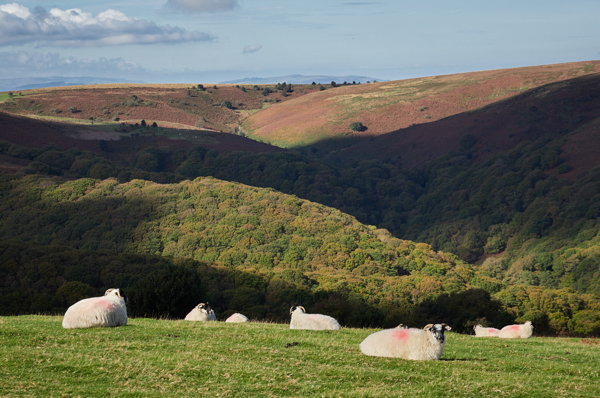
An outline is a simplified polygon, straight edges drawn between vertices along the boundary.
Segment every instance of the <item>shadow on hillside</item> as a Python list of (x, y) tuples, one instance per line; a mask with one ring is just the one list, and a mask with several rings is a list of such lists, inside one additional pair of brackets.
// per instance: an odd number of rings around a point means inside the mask
[[(452, 151), (471, 149), (472, 156), (479, 158), (487, 158), (492, 154), (511, 149), (523, 142), (537, 139), (541, 137), (557, 137), (573, 131), (600, 116), (600, 74), (593, 74), (548, 84), (525, 91), (517, 95), (490, 104), (475, 110), (451, 116), (431, 122), (426, 122), (377, 136), (363, 136), (359, 133), (347, 133), (353, 135), (322, 140), (312, 145), (297, 148), (300, 152), (328, 157), (332, 161), (358, 161), (370, 159), (380, 160), (399, 157), (407, 169), (422, 166)], [(474, 142), (465, 141), (465, 136), (474, 137)]]
[(413, 320), (414, 324), (423, 325), (430, 323), (433, 319), (437, 323), (445, 323), (452, 327), (452, 331), (460, 333), (473, 334), (473, 327), (477, 324), (500, 327), (511, 323), (515, 320), (511, 315), (502, 308), (502, 304), (492, 298), (488, 292), (482, 289), (471, 289), (457, 293), (443, 294), (433, 299), (428, 300), (416, 306), (413, 311)]
[(375, 326), (381, 323), (384, 317), (380, 311), (345, 291), (312, 291), (313, 282), (300, 272), (288, 270), (269, 276), (227, 268), (189, 259), (175, 259), (157, 256), (74, 249), (70, 247), (55, 245), (51, 246), (13, 240), (1, 240), (0, 245), (0, 280), (4, 281), (0, 298), (0, 315), (13, 315), (39, 313), (63, 314), (68, 306), (83, 298), (102, 295), (107, 288), (116, 287), (122, 288), (128, 297), (128, 311), (130, 316), (181, 319), (199, 302), (209, 302), (214, 309), (219, 320), (223, 320), (235, 312), (241, 312), (253, 320), (284, 322), (289, 321), (289, 308), (294, 305), (304, 305), (309, 312), (323, 312), (335, 317), (345, 326)]

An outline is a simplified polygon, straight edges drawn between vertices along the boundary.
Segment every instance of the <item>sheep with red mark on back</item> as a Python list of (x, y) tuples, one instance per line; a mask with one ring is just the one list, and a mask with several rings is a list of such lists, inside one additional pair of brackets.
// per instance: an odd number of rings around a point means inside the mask
[(400, 358), (412, 360), (438, 360), (442, 356), (445, 343), (445, 337), (444, 332), (451, 329), (451, 327), (443, 323), (441, 324), (428, 324), (423, 329), (411, 328), (396, 328), (383, 330), (372, 334), (368, 336), (361, 342), (359, 346), (362, 353), (369, 356), (390, 357)]
[(69, 329), (78, 328), (107, 327), (114, 327), (127, 325), (127, 319), (126, 297), (120, 289), (111, 288), (105, 291), (105, 296), (83, 299), (70, 306), (65, 313), (62, 323), (63, 328)]
[(500, 330), (495, 328), (490, 327), (486, 327), (479, 325), (475, 325), (474, 328), (475, 333), (475, 337), (498, 337)]
[(517, 324), (504, 326), (499, 332), (498, 337), (503, 338), (530, 338), (533, 333), (533, 326), (531, 322), (532, 321), (528, 321), (523, 324)]

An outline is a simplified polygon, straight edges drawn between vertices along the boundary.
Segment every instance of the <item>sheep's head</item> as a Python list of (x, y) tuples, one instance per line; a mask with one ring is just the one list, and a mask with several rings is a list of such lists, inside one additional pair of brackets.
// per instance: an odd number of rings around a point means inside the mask
[(303, 313), (307, 312), (303, 306), (292, 306), (290, 309), (290, 314), (297, 310), (301, 311)]
[(200, 303), (195, 307), (199, 310), (203, 312), (208, 313), (211, 311), (211, 308), (208, 302), (204, 303)]
[(108, 289), (107, 289), (104, 295), (107, 296), (114, 296), (120, 298), (121, 298), (125, 301), (127, 301), (127, 297), (126, 296), (122, 290), (118, 288), (110, 288)]
[(424, 327), (424, 330), (429, 332), (432, 333), (435, 338), (439, 341), (443, 343), (445, 340), (444, 332), (448, 330), (452, 330), (450, 326), (444, 323), (440, 324), (429, 324)]
[(395, 327), (398, 329), (408, 329), (408, 326), (402, 323), (398, 324), (399, 325)]

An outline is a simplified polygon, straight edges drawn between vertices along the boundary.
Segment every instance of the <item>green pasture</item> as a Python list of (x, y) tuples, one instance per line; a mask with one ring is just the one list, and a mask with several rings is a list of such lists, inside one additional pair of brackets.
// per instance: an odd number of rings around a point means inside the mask
[(52, 396), (199, 397), (237, 396), (252, 397), (573, 397), (596, 397), (600, 395), (600, 345), (593, 339), (535, 337), (527, 340), (478, 339), (471, 336), (448, 333), (445, 353), (440, 361), (421, 362), (363, 356), (357, 346), (373, 329), (343, 329), (339, 331), (309, 331), (289, 330), (287, 325), (266, 323), (228, 324), (221, 322), (204, 323), (134, 318), (127, 327), (114, 328), (67, 330), (61, 328), (61, 316), (0, 317), (0, 396)]

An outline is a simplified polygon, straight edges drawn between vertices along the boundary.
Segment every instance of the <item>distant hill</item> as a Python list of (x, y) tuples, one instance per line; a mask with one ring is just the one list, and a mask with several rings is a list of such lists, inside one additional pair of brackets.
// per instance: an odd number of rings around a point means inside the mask
[(118, 83), (124, 83), (128, 82), (127, 80), (112, 78), (95, 77), (85, 76), (72, 77), (56, 76), (50, 77), (33, 77), (11, 78), (0, 78), (0, 91), (13, 91), (34, 89), (52, 87), (57, 87), (83, 85)]
[(0, 97), (0, 110), (9, 113), (61, 121), (68, 123), (100, 124), (139, 123), (142, 119), (149, 123), (156, 122), (161, 126), (173, 128), (236, 132), (241, 119), (249, 114), (279, 102), (283, 102), (319, 90), (319, 86), (305, 85), (296, 85), (292, 87), (280, 85), (256, 86), (228, 85), (224, 86), (195, 84), (108, 84), (46, 88), (13, 92), (11, 97), (4, 95)]
[[(428, 77), (363, 85), (343, 86), (293, 99), (253, 114), (242, 122), (243, 131), (253, 137), (283, 147), (296, 147), (317, 144), (330, 139), (332, 148), (336, 148), (335, 141), (344, 139), (377, 136), (413, 126), (428, 124), (450, 116), (472, 111), (547, 84), (600, 72), (600, 61), (572, 63)], [(366, 127), (366, 131), (353, 131), (350, 126), (354, 122), (360, 122)]]
[(377, 159), (399, 156), (406, 167), (411, 168), (423, 166), (448, 153), (467, 150), (480, 162), (516, 147), (522, 143), (536, 140), (543, 137), (549, 140), (563, 137), (563, 157), (573, 167), (568, 175), (591, 170), (599, 161), (596, 155), (600, 152), (600, 142), (597, 135), (600, 118), (600, 72), (540, 86), (474, 110), (454, 115), (432, 122), (413, 125), (390, 133), (364, 139), (357, 137), (355, 146), (350, 139), (342, 152), (345, 159)]
[(349, 83), (363, 83), (381, 81), (380, 79), (365, 76), (349, 75), (342, 76), (336, 75), (308, 75), (292, 74), (294, 75), (289, 75), (265, 77), (250, 77), (234, 80), (225, 81), (223, 84), (272, 84), (284, 82), (294, 84), (311, 84), (314, 82), (318, 84), (329, 84), (333, 81), (338, 84)]

